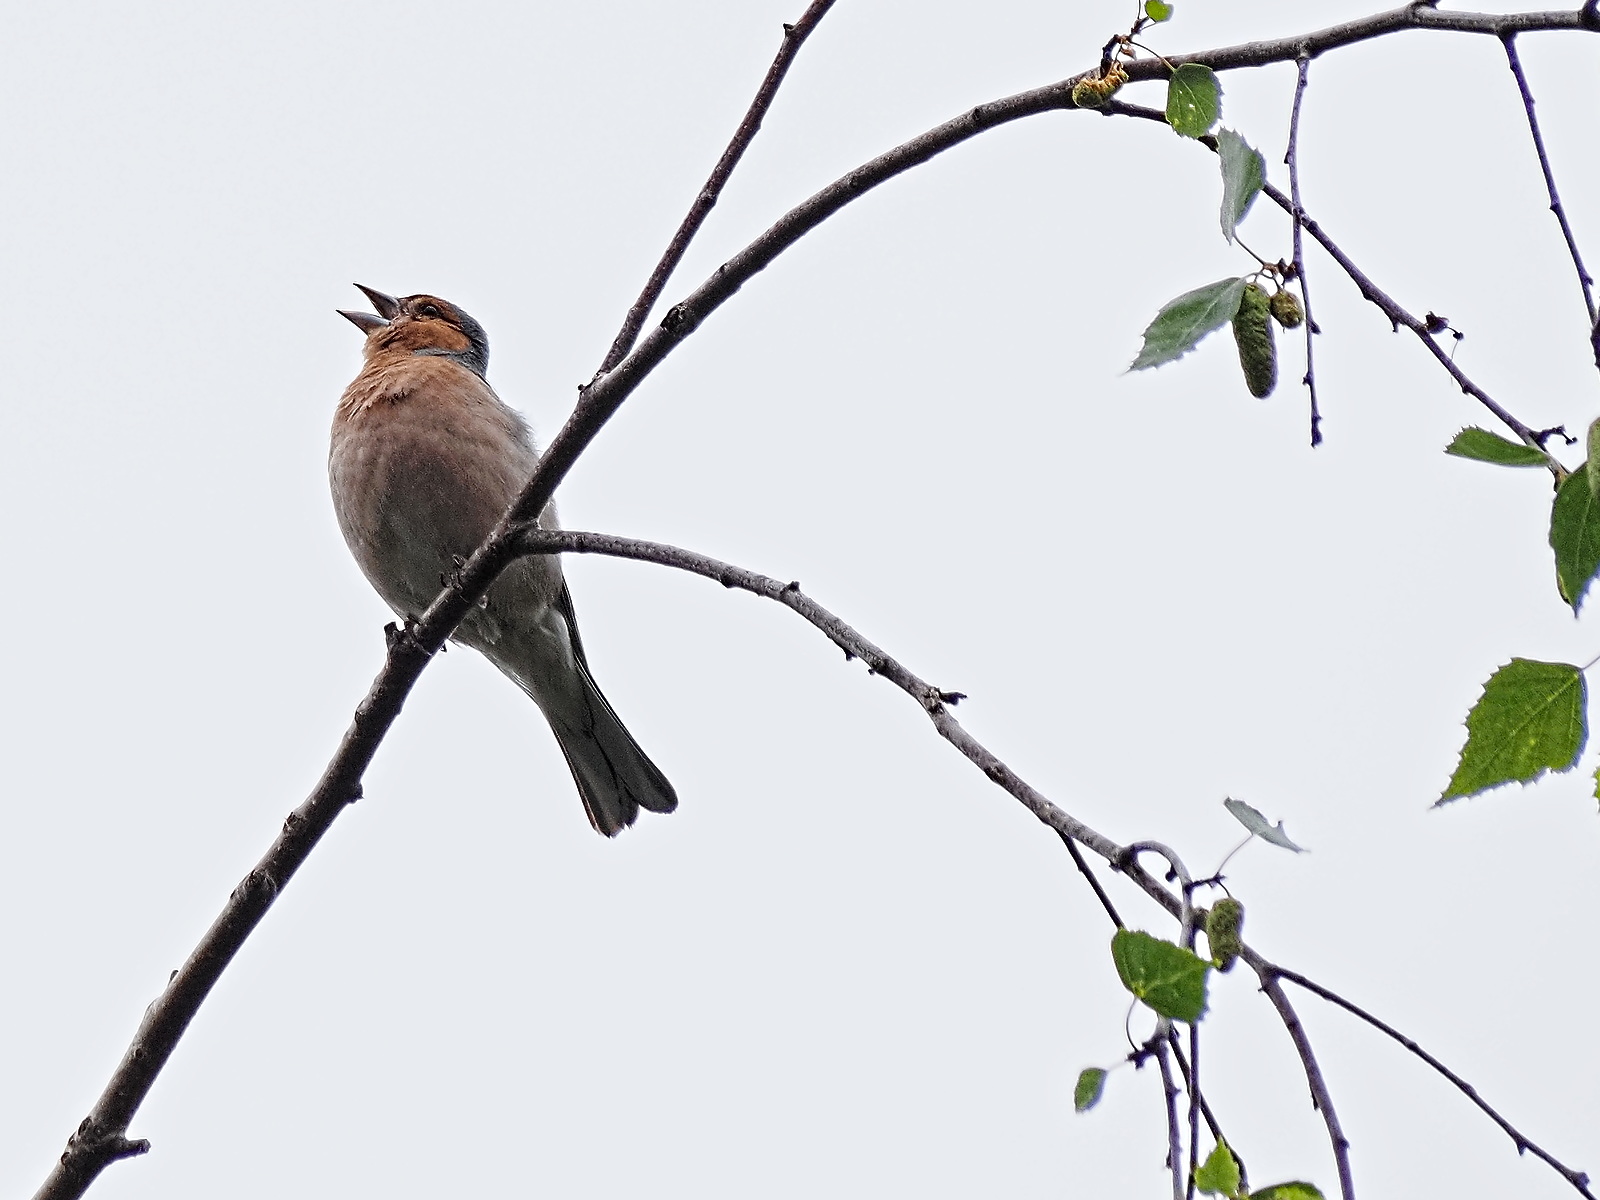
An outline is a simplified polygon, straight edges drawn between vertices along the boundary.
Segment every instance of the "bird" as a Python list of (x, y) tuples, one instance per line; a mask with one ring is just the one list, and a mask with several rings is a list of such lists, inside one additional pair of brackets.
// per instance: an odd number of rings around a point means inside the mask
[[(358, 284), (376, 312), (336, 310), (364, 333), (363, 366), (337, 402), (327, 465), (337, 522), (356, 563), (383, 600), (405, 622), (415, 621), (441, 590), (446, 577), (483, 541), (531, 476), (539, 457), (527, 422), (501, 400), (487, 381), (488, 341), (482, 326), (459, 307), (431, 294), (394, 297)], [(640, 809), (669, 814), (678, 805), (674, 788), (622, 724), (592, 678), (558, 555), (533, 555), (512, 562), (459, 625), (451, 640), (481, 652), (532, 699), (549, 723), (568, 765), (592, 827), (609, 838), (633, 824)], [(558, 528), (553, 503), (538, 518), (542, 528)]]

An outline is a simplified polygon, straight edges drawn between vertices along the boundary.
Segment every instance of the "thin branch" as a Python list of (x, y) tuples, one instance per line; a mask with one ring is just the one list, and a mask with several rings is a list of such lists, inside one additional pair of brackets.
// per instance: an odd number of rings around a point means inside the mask
[(717, 202), (732, 172), (756, 136), (782, 82), (804, 42), (836, 0), (814, 0), (796, 23), (784, 26), (784, 41), (738, 129), (690, 208), (636, 301), (634, 302), (597, 373), (602, 375), (615, 367), (633, 347), (649, 315), (700, 228)]
[(1349, 1142), (1342, 1129), (1329, 1091), (1304, 1028), (1281, 986), (1273, 966), (1252, 953), (1244, 957), (1256, 971), (1264, 992), (1277, 1010), (1302, 1062), (1315, 1106), (1322, 1114), (1335, 1159), (1343, 1200), (1355, 1200), (1353, 1176), (1349, 1159)]
[(1264, 964), (1277, 976), (1290, 981), (1352, 1014), (1393, 1039), (1449, 1081), (1511, 1138), (1519, 1154), (1530, 1152), (1543, 1161), (1564, 1178), (1587, 1200), (1597, 1200), (1589, 1187), (1589, 1177), (1585, 1172), (1568, 1167), (1539, 1146), (1513, 1126), (1495, 1109), (1484, 1100), (1473, 1086), (1411, 1039), (1379, 1018), (1334, 992), (1298, 973), (1274, 964)]
[(1176, 1100), (1177, 1090), (1172, 1074), (1166, 1037), (1171, 1023), (1165, 1018), (1161, 1018), (1161, 1027), (1149, 1043), (1157, 1060), (1162, 1082), (1168, 1129), (1168, 1147), (1167, 1164), (1170, 1168), (1173, 1200), (1185, 1200), (1182, 1141)]
[[(1396, 329), (1403, 326), (1412, 331), (1452, 377), (1464, 393), (1474, 398), (1513, 431), (1524, 443), (1542, 450), (1544, 441), (1556, 430), (1537, 431), (1520, 421), (1469, 378), (1437, 340), (1429, 323), (1411, 313), (1376, 285), (1332, 239), (1312, 217), (1274, 185), (1265, 183), (1262, 192), (1298, 221), (1356, 284), (1363, 298), (1378, 307)], [(1112, 100), (1101, 109), (1107, 113), (1166, 123), (1165, 115), (1157, 110)], [(1565, 477), (1565, 470), (1552, 458), (1548, 466), (1558, 480)], [(1208, 136), (1197, 140), (1216, 151), (1215, 138)]]
[(1125, 847), (1123, 853), (1127, 859), (1132, 860), (1142, 853), (1155, 853), (1164, 858), (1169, 866), (1168, 879), (1177, 881), (1180, 886), (1181, 906), (1178, 917), (1180, 923), (1181, 943), (1185, 948), (1192, 948), (1194, 938), (1193, 881), (1187, 867), (1174, 850), (1162, 843), (1151, 840), (1142, 840)]
[(1077, 843), (1070, 837), (1065, 834), (1058, 834), (1080, 872), (1086, 880), (1114, 925), (1120, 930), (1126, 927), (1115, 906), (1078, 848)]
[[(1264, 193), (1287, 212), (1298, 212), (1305, 229), (1355, 282), (1363, 297), (1376, 306), (1396, 325), (1403, 325), (1413, 333), (1452, 377), (1463, 392), (1478, 401), (1528, 445), (1541, 449), (1548, 433), (1534, 430), (1519, 420), (1467, 376), (1447, 350), (1441, 345), (1427, 322), (1406, 310), (1373, 283), (1325, 232), (1320, 225), (1272, 184), (1263, 187)], [(1565, 472), (1552, 458), (1549, 468), (1560, 478)]]
[(1293, 221), (1292, 244), (1293, 262), (1304, 304), (1304, 333), (1306, 360), (1306, 371), (1302, 381), (1308, 390), (1310, 415), (1310, 441), (1313, 448), (1322, 442), (1321, 421), (1314, 367), (1314, 334), (1319, 332), (1313, 315), (1311, 297), (1304, 264), (1299, 176), (1299, 134), (1302, 103), (1308, 85), (1310, 58), (1302, 55), (1297, 61), (1297, 81), (1293, 100), (1288, 145), (1284, 161), (1289, 171)]
[[(1203, 1093), (1196, 1088), (1193, 1082), (1187, 1060), (1181, 1048), (1176, 1030), (1168, 1029), (1168, 1041), (1186, 1086), (1191, 1089), (1198, 1100), (1201, 1113), (1213, 1138), (1219, 1142), (1226, 1141), (1222, 1128)], [(1239, 1163), (1242, 1178), (1245, 1174), (1243, 1159), (1239, 1158), (1237, 1151), (1233, 1151), (1235, 1159)]]
[(871, 674), (884, 678), (917, 701), (940, 734), (989, 777), (1057, 833), (1098, 854), (1176, 917), (1182, 917), (1184, 902), (1138, 864), (1132, 851), (1075, 819), (1030, 786), (963, 728), (950, 709), (964, 696), (932, 686), (801, 590), (797, 582), (784, 582), (680, 547), (592, 532), (542, 529), (530, 523), (515, 529), (515, 553), (591, 553), (657, 564), (702, 576), (731, 589), (743, 590), (790, 608), (829, 638), (848, 658), (861, 660)]
[[(1589, 5), (1582, 11), (1565, 10), (1519, 13), (1479, 13), (1442, 11), (1426, 3), (1415, 3), (1304, 35), (1247, 43), (1197, 54), (1164, 56), (1173, 67), (1193, 62), (1221, 71), (1253, 67), (1311, 57), (1368, 40), (1410, 30), (1430, 30), (1490, 35), (1501, 38), (1527, 32), (1600, 29), (1588, 15)], [(1160, 60), (1146, 59), (1122, 64), (1131, 80), (1166, 80), (1171, 72)]]
[(1186, 1081), (1189, 1100), (1188, 1108), (1189, 1126), (1189, 1158), (1185, 1200), (1193, 1200), (1198, 1166), (1198, 1146), (1199, 1108), (1201, 1100), (1200, 1083), (1200, 1058), (1199, 1025), (1198, 1021), (1189, 1023), (1190, 1059), (1192, 1066), (1186, 1077)]
[(1509, 64), (1521, 96), (1532, 138), (1548, 193), (1550, 211), (1555, 215), (1579, 280), (1590, 327), (1595, 328), (1598, 319), (1593, 290), (1594, 280), (1585, 267), (1558, 191), (1536, 114), (1535, 102), (1517, 51), (1514, 36), (1505, 36), (1503, 43)]

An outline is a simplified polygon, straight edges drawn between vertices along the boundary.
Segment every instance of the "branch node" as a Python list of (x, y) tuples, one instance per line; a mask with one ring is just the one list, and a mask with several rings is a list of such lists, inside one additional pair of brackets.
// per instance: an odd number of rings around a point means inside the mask
[(277, 882), (267, 870), (258, 867), (250, 872), (232, 893), (237, 898), (257, 896), (264, 898), (270, 903), (276, 896), (278, 888)]

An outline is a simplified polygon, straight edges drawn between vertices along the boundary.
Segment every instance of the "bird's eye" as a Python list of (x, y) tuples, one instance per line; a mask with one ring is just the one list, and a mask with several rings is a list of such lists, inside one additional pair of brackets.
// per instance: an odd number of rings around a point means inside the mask
[(441, 316), (440, 310), (434, 304), (423, 304), (418, 311), (419, 315), (426, 318), (437, 318)]

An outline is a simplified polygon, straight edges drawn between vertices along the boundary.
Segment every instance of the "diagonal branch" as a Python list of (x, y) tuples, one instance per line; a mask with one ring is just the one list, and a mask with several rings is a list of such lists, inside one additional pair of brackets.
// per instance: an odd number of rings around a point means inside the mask
[(738, 129), (687, 213), (638, 298), (634, 302), (597, 373), (602, 375), (615, 367), (632, 348), (649, 315), (696, 234), (716, 203), (733, 171), (755, 137), (783, 79), (806, 39), (836, 0), (814, 0), (795, 24), (784, 26), (784, 42)]
[(1242, 956), (1255, 970), (1265, 993), (1277, 1011), (1300, 1057), (1315, 1107), (1322, 1114), (1334, 1156), (1343, 1200), (1355, 1200), (1353, 1174), (1349, 1158), (1349, 1141), (1342, 1129), (1330, 1092), (1302, 1023), (1279, 983), (1275, 969), (1258, 955), (1248, 951)]
[[(1556, 217), (1579, 281), (1591, 330), (1600, 328), (1593, 291), (1594, 280), (1586, 269), (1558, 191), (1536, 114), (1535, 102), (1516, 48), (1514, 36), (1506, 36), (1503, 40), (1509, 66), (1515, 79), (1524, 107), (1531, 135), (1548, 193), (1550, 210)], [(1597, 346), (1596, 366), (1600, 368), (1600, 346)]]
[(1364, 1021), (1399, 1043), (1445, 1078), (1459, 1090), (1511, 1138), (1519, 1154), (1531, 1152), (1562, 1176), (1587, 1200), (1595, 1200), (1587, 1173), (1566, 1166), (1514, 1127), (1494, 1108), (1485, 1101), (1473, 1086), (1410, 1038), (1366, 1010), (1303, 975), (1275, 964), (1264, 964), (1277, 977), (1291, 981)]
[(829, 638), (850, 659), (860, 659), (873, 675), (884, 678), (918, 702), (939, 732), (976, 766), (1064, 838), (1098, 853), (1176, 917), (1185, 910), (1183, 901), (1137, 864), (1132, 847), (1125, 847), (1074, 818), (1020, 779), (997, 757), (968, 733), (950, 710), (963, 696), (931, 685), (804, 592), (797, 582), (785, 582), (688, 550), (664, 544), (584, 531), (543, 529), (529, 523), (514, 531), (517, 554), (552, 553), (590, 553), (654, 563), (695, 574), (722, 584), (726, 588), (743, 590), (790, 608)]

